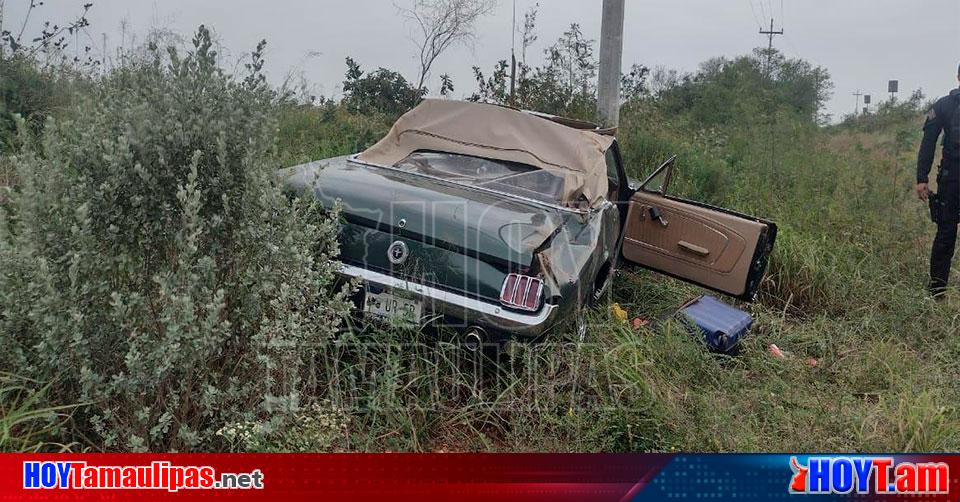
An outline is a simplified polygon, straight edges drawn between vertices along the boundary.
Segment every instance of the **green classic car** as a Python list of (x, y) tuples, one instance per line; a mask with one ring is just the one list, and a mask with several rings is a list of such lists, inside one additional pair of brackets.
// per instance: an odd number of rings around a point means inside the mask
[(508, 338), (533, 339), (560, 330), (575, 331), (581, 338), (588, 333), (582, 311), (602, 295), (620, 265), (636, 264), (745, 300), (752, 300), (763, 275), (777, 233), (771, 222), (665, 195), (672, 173), (672, 159), (655, 171), (646, 182), (634, 187), (626, 176), (616, 139), (590, 124), (493, 105), (429, 99), (399, 119), (385, 139), (360, 154), (317, 161), (285, 170), (289, 189), (313, 194), (325, 205), (342, 204), (341, 248), (342, 276), (362, 282), (357, 307), (370, 316), (457, 329), (469, 348)]

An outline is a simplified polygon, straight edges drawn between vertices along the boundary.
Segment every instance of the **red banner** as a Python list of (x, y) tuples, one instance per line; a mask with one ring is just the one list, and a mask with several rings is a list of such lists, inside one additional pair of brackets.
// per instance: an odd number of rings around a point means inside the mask
[(151, 500), (198, 500), (209, 497), (284, 501), (315, 500), (320, 496), (325, 500), (549, 500), (592, 501), (621, 500), (637, 493), (671, 459), (670, 455), (593, 455), (347, 454), (315, 455), (219, 454), (132, 454), (34, 455), (0, 455), (0, 500)]
[(88, 454), (80, 455), (0, 454), (0, 502), (16, 500), (198, 500), (210, 497), (250, 500), (379, 500), (618, 501), (708, 500), (834, 499), (957, 501), (960, 496), (960, 455), (795, 455), (775, 454), (735, 455), (429, 454)]

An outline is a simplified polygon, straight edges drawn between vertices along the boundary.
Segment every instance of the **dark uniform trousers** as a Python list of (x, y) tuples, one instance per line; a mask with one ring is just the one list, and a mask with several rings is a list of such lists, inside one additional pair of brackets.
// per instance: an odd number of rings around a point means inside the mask
[(945, 178), (940, 175), (938, 183), (938, 194), (943, 204), (943, 210), (941, 214), (941, 221), (937, 225), (937, 231), (932, 248), (930, 271), (931, 282), (929, 287), (934, 291), (942, 289), (947, 286), (957, 238), (960, 209), (960, 180), (956, 175)]

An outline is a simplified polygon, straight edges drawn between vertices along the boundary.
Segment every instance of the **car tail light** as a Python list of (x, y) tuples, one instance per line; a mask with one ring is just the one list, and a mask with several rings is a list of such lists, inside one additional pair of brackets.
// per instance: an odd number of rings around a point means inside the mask
[(542, 280), (538, 278), (512, 273), (507, 276), (504, 282), (501, 292), (500, 299), (501, 303), (508, 307), (530, 311), (535, 311), (539, 309), (540, 305), (543, 286)]

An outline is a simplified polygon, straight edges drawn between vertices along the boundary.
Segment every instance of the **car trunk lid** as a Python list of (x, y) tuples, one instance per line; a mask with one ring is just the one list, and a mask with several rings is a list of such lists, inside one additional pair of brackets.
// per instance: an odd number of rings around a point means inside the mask
[[(548, 206), (388, 168), (372, 166), (350, 161), (349, 157), (339, 157), (291, 168), (285, 171), (288, 187), (311, 190), (327, 208), (340, 201), (345, 219), (352, 224), (390, 234), (398, 239), (415, 240), (425, 245), (475, 258), (503, 269), (522, 270), (532, 265), (534, 253), (564, 224), (563, 211)], [(386, 253), (387, 250), (372, 249), (370, 245), (344, 242), (344, 252), (362, 252), (379, 261), (379, 257), (373, 255)], [(361, 257), (350, 256), (345, 258), (355, 260)]]

